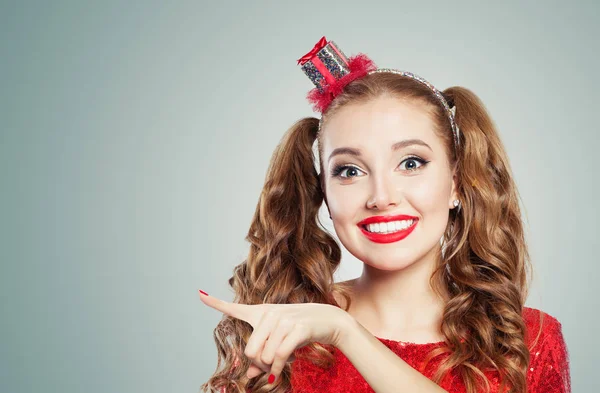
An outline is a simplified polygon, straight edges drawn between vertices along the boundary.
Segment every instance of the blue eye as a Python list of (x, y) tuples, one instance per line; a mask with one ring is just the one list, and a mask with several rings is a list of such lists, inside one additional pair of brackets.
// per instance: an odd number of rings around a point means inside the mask
[(403, 161), (400, 163), (401, 167), (403, 163), (407, 163), (409, 162), (413, 163), (418, 162), (420, 165), (416, 167), (412, 166), (410, 168), (404, 169), (410, 171), (414, 171), (420, 168), (428, 163), (429, 161), (424, 160), (419, 157), (414, 156), (408, 158)]
[(343, 177), (341, 178), (356, 177), (354, 176), (340, 176), (341, 173), (347, 170), (357, 171), (361, 171), (359, 169), (353, 166), (347, 165), (337, 165), (332, 171), (332, 176), (335, 177)]

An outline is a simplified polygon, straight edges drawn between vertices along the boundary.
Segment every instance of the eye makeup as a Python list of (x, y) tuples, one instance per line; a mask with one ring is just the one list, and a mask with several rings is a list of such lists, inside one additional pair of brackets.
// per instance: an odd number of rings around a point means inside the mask
[[(421, 165), (415, 168), (407, 169), (403, 170), (403, 172), (415, 172), (420, 170), (426, 166), (430, 161), (424, 159), (415, 155), (411, 155), (401, 160), (400, 165), (405, 162), (412, 161), (419, 162)], [(331, 176), (340, 178), (345, 179), (351, 177), (345, 176), (340, 175), (346, 170), (352, 169), (358, 171), (362, 171), (358, 167), (348, 164), (335, 165), (331, 172)]]

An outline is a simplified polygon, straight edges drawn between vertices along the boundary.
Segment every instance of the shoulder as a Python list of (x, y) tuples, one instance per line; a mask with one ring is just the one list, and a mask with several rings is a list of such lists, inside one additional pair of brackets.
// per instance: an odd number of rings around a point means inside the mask
[(550, 314), (539, 309), (525, 306), (522, 313), (523, 319), (527, 327), (527, 329), (533, 332), (533, 330), (537, 331), (540, 330), (543, 332), (551, 333), (562, 328), (561, 322), (554, 316)]
[(527, 328), (526, 341), (530, 354), (530, 360), (528, 377), (532, 392), (553, 392), (566, 393), (571, 391), (569, 354), (562, 332), (562, 325), (557, 318), (539, 309), (524, 307), (523, 312), (523, 318)]
[(560, 327), (561, 324), (557, 318), (550, 314), (539, 309), (525, 306), (522, 313), (524, 321), (529, 326), (556, 327)]
[(526, 342), (530, 348), (538, 347), (560, 343), (564, 341), (561, 322), (554, 316), (539, 309), (524, 306), (522, 315), (526, 326)]

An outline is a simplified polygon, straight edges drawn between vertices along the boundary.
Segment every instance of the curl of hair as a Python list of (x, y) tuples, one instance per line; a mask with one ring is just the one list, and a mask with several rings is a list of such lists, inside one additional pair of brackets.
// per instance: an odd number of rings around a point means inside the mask
[[(249, 304), (272, 303), (276, 304), (307, 303), (321, 303), (339, 306), (335, 299), (333, 273), (341, 262), (341, 250), (334, 238), (323, 229), (318, 217), (318, 211), (323, 202), (323, 195), (315, 163), (313, 147), (318, 131), (318, 118), (304, 118), (295, 123), (287, 132), (273, 154), (263, 188), (246, 239), (251, 244), (247, 259), (234, 268), (234, 275), (228, 280), (235, 293), (234, 302)], [(214, 336), (218, 352), (217, 372), (202, 386), (202, 390), (234, 392), (284, 392), (291, 388), (290, 379), (291, 365), (287, 363), (275, 387), (267, 382), (268, 375), (263, 374), (250, 380), (245, 376), (251, 362), (244, 355), (245, 346), (252, 332), (252, 327), (247, 323), (225, 315), (215, 329)], [(312, 343), (296, 350), (294, 354), (296, 358), (308, 357), (316, 364), (327, 366), (333, 363), (332, 347)], [(225, 364), (221, 368), (221, 358)]]
[[(432, 116), (436, 133), (444, 143), (450, 167), (455, 170), (461, 208), (451, 210), (438, 258), (438, 266), (431, 278), (431, 285), (446, 302), (441, 327), (447, 345), (431, 351), (425, 363), (444, 353), (448, 354), (432, 378), (438, 384), (452, 370), (462, 378), (468, 393), (491, 390), (484, 371), (496, 372), (501, 380), (501, 392), (526, 393), (526, 371), (530, 361), (522, 313), (527, 294), (528, 275), (531, 269), (519, 204), (519, 198), (505, 151), (495, 127), (482, 102), (471, 90), (454, 86), (443, 91), (443, 95), (456, 106), (455, 119), (461, 131), (460, 151), (455, 151), (450, 122), (437, 97), (425, 86), (411, 78), (391, 73), (375, 73), (353, 81), (332, 102), (323, 115), (322, 130), (326, 128), (327, 119), (346, 105), (363, 103), (381, 97), (393, 97), (427, 111)], [(323, 177), (316, 172), (313, 145), (317, 140), (319, 157), (323, 157), (318, 118), (300, 119), (291, 127), (275, 150), (246, 240), (251, 243), (247, 259), (235, 268), (229, 283), (235, 293), (234, 301), (248, 304), (271, 303), (321, 303), (339, 306), (334, 293), (345, 298), (344, 309), (349, 310), (351, 288), (342, 283), (334, 283), (333, 276), (341, 261), (341, 248), (319, 221), (318, 212), (325, 198)], [(253, 328), (244, 322), (225, 315), (213, 332), (219, 359), (216, 372), (201, 388), (219, 392), (288, 392), (291, 387), (291, 367), (288, 362), (275, 387), (268, 384), (265, 373), (249, 380), (245, 375), (250, 363), (243, 352)], [(296, 358), (303, 357), (322, 367), (333, 366), (332, 349), (315, 342), (295, 351)], [(320, 159), (320, 173), (324, 172)]]
[(520, 199), (509, 164), (508, 158), (495, 126), (483, 103), (472, 91), (461, 87), (452, 87), (443, 91), (456, 107), (456, 121), (461, 130), (462, 146), (455, 162), (459, 187), (460, 211), (451, 210), (451, 218), (444, 234), (444, 250), (442, 260), (432, 278), (432, 283), (447, 290), (449, 297), (443, 316), (442, 330), (453, 353), (435, 375), (436, 381), (446, 369), (456, 368), (464, 380), (468, 392), (489, 391), (489, 382), (481, 372), (487, 369), (497, 373), (501, 381), (500, 392), (523, 393), (527, 392), (526, 373), (531, 358), (525, 341), (526, 328), (522, 313), (528, 290), (528, 283), (531, 267), (519, 204)]

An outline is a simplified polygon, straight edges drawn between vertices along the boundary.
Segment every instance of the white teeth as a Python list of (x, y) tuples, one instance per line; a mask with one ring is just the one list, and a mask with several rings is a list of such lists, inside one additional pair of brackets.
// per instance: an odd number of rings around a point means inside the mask
[(369, 232), (380, 233), (390, 233), (405, 229), (409, 227), (413, 224), (414, 220), (404, 220), (400, 221), (394, 221), (385, 223), (381, 223), (369, 224), (365, 226)]

